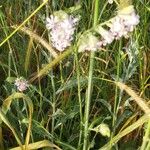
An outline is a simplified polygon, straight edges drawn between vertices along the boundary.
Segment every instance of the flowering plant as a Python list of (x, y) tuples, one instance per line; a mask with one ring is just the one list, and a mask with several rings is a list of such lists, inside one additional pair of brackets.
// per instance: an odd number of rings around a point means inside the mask
[[(83, 36), (79, 39), (78, 46), (78, 52), (91, 51), (95, 51), (108, 44), (111, 44), (115, 39), (118, 40), (122, 37), (128, 38), (129, 34), (129, 33), (133, 31), (136, 26), (139, 22), (139, 17), (135, 12), (133, 5), (129, 5), (128, 7), (122, 8), (118, 12), (116, 16), (105, 23), (104, 24), (110, 28), (107, 30), (103, 28), (101, 24), (97, 25), (94, 29), (94, 31), (89, 32), (83, 33)], [(74, 32), (76, 28), (76, 26), (79, 20), (78, 18), (75, 18), (70, 15), (69, 15), (63, 11), (59, 11), (50, 16), (50, 18), (46, 18), (46, 26), (49, 31), (49, 32), (51, 39), (52, 44), (57, 50), (61, 52), (65, 50), (67, 47), (71, 46), (71, 43), (73, 39)], [(93, 32), (97, 32), (99, 34), (100, 38), (94, 35)], [(107, 1), (112, 5), (113, 1)]]
[(26, 90), (27, 90), (27, 89), (29, 86), (28, 81), (21, 77), (19, 79), (18, 77), (15, 81), (15, 83), (14, 83), (17, 88), (18, 91), (22, 92)]
[(46, 18), (46, 26), (49, 31), (51, 39), (51, 40), (53, 47), (55, 47), (59, 52), (60, 50), (60, 52), (65, 50), (68, 46), (70, 46), (73, 39), (73, 35), (76, 28), (75, 27), (78, 22), (79, 19), (77, 18), (72, 17), (74, 16), (69, 15), (63, 11), (59, 11), (57, 12), (53, 15), (50, 16), (50, 18)]

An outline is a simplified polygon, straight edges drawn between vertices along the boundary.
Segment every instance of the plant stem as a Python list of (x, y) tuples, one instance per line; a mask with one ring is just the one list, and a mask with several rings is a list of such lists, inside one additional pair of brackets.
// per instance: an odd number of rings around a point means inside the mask
[(34, 12), (25, 19), (13, 32), (9, 35), (0, 43), (0, 47), (12, 37), (20, 28), (28, 22), (28, 20), (32, 18), (34, 14), (35, 15), (48, 1), (49, 0), (44, 0), (42, 4), (35, 10), (34, 11)]
[(81, 95), (80, 90), (81, 92), (80, 79), (80, 75), (79, 62), (77, 53), (78, 53), (76, 48), (75, 54), (76, 66), (77, 70), (76, 68), (77, 72), (77, 76), (78, 90), (78, 96), (80, 111), (80, 131), (78, 145), (78, 149), (80, 147), (82, 138), (82, 133), (83, 129), (82, 128), (83, 124), (82, 109), (82, 104)]
[[(111, 135), (110, 142), (111, 144), (111, 141), (115, 133), (115, 123), (117, 119), (117, 117), (119, 105), (120, 102), (119, 102), (121, 99), (122, 91), (119, 90), (117, 86), (116, 85), (115, 92), (115, 96), (114, 107), (113, 114), (112, 125), (113, 131)], [(120, 40), (119, 45), (119, 49), (117, 57), (117, 72), (116, 81), (118, 82), (119, 81), (120, 73), (120, 68), (121, 62), (120, 53), (122, 45), (122, 43)], [(110, 143), (110, 150), (112, 146)]]
[[(149, 140), (150, 130), (150, 119), (147, 124), (147, 128), (145, 130), (145, 134), (143, 138), (143, 142), (141, 147), (140, 150), (146, 150), (148, 148), (146, 147), (149, 142), (150, 144)], [(149, 147), (149, 146), (148, 145), (148, 147)]]
[(111, 149), (110, 145), (115, 144), (123, 137), (126, 135), (130, 133), (136, 129), (141, 126), (146, 122), (149, 120), (149, 115), (146, 114), (142, 116), (142, 117), (132, 124), (116, 135), (112, 138), (111, 143), (109, 142), (99, 149), (100, 150), (111, 150)]
[[(54, 115), (56, 110), (56, 94), (55, 83), (53, 75), (53, 69), (51, 69), (50, 74), (52, 88), (53, 92), (52, 105), (52, 114), (53, 114), (51, 127), (52, 137), (54, 137), (54, 131), (55, 123), (55, 119)], [(46, 17), (49, 17), (48, 2), (46, 5)], [(51, 54), (49, 60), (51, 63), (52, 59), (52, 55)], [(50, 44), (50, 34), (48, 34), (48, 39)], [(52, 138), (52, 142), (55, 142), (53, 140)]]
[[(118, 110), (119, 105), (118, 107), (119, 103), (120, 97), (118, 99), (119, 91), (119, 90), (117, 86), (116, 87), (115, 91), (115, 95), (114, 110), (113, 121), (112, 126), (114, 127), (117, 116)], [(119, 44), (119, 49), (117, 59), (117, 74), (116, 81), (118, 82), (119, 81), (120, 73), (120, 67), (121, 63), (120, 65), (121, 62), (120, 53), (122, 45), (122, 44), (121, 40)]]
[[(88, 137), (89, 133), (88, 129), (89, 119), (90, 103), (91, 99), (92, 87), (92, 79), (93, 75), (94, 61), (94, 57), (95, 53), (93, 52), (91, 52), (90, 61), (89, 73), (88, 82), (87, 94), (86, 97), (85, 106), (84, 121), (84, 139), (83, 150), (87, 150), (88, 144)], [(98, 16), (99, 4), (99, 0), (95, 0), (94, 16), (94, 19), (93, 26), (96, 26), (97, 24)]]

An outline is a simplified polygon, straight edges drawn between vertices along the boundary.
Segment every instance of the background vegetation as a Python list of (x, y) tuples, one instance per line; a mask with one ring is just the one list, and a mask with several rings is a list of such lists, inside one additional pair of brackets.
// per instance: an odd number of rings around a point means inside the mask
[[(1, 0), (0, 3), (0, 96), (0, 149), (10, 149), (14, 150), (25, 149), (40, 149), (87, 150), (89, 149), (94, 150), (102, 149), (135, 150), (139, 149), (146, 150), (150, 150), (150, 123), (149, 119), (150, 77), (150, 0), (134, 0), (133, 5), (140, 17), (140, 23), (128, 39), (123, 38), (96, 52), (93, 56), (93, 66), (91, 67), (91, 52), (77, 53), (76, 48), (77, 41), (80, 35), (87, 30), (92, 28), (96, 4), (98, 1), (97, 24), (102, 23), (110, 19), (116, 15), (118, 9), (116, 3), (108, 4), (108, 0), (52, 0), (48, 2), (40, 0)], [(45, 26), (45, 18), (54, 12), (59, 10), (63, 10), (76, 16), (80, 15), (80, 20), (72, 46), (63, 53), (60, 53), (51, 46), (47, 30)], [(29, 83), (28, 89), (24, 92), (18, 92), (14, 83), (17, 77), (24, 77)], [(88, 110), (87, 105), (90, 106)]]

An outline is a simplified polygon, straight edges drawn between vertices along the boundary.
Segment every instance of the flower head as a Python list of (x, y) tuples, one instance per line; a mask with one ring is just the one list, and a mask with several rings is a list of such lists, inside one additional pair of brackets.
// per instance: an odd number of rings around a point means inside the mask
[(106, 46), (108, 44), (112, 43), (112, 42), (114, 39), (114, 35), (109, 31), (108, 31), (102, 27), (100, 26), (99, 25), (96, 29), (96, 32), (100, 34), (101, 36), (101, 40), (104, 46)]
[(115, 36), (115, 39), (118, 39), (122, 37), (122, 36), (127, 37), (128, 37), (128, 33), (133, 31), (136, 25), (138, 25), (139, 21), (139, 17), (135, 12), (135, 10), (131, 7), (125, 9), (124, 10), (119, 12), (117, 16), (112, 20), (112, 25), (111, 23), (110, 29), (111, 33)]
[(108, 0), (108, 3), (111, 4), (113, 3), (113, 0)]
[(51, 15), (50, 18), (46, 18), (46, 28), (49, 30), (53, 28), (54, 28), (55, 24), (59, 23), (57, 22), (59, 21), (57, 16), (55, 16)]
[(15, 81), (15, 86), (16, 86), (18, 91), (22, 92), (26, 90), (28, 87), (29, 86), (27, 81), (25, 79), (21, 78), (17, 78)]
[(127, 31), (125, 27), (124, 22), (125, 21), (121, 20), (123, 19), (118, 16), (116, 16), (112, 22), (112, 24), (110, 30), (113, 35), (114, 35), (115, 39), (118, 39), (122, 37), (122, 36), (126, 36), (127, 35)]
[(75, 29), (75, 27), (79, 20), (78, 18), (73, 18), (75, 17), (70, 16), (67, 14), (61, 11), (61, 14), (58, 12), (53, 15), (51, 15), (49, 19), (48, 17), (46, 20), (46, 26), (47, 28), (50, 32), (51, 40), (52, 44), (56, 49), (60, 51), (64, 51), (67, 47), (71, 45), (71, 41), (73, 40), (73, 36)]
[(124, 15), (120, 16), (122, 15), (119, 16), (124, 20), (124, 24), (126, 28), (129, 32), (132, 32), (135, 27), (135, 26), (139, 24), (139, 16), (134, 12), (133, 12), (128, 15)]
[(100, 44), (98, 38), (91, 33), (89, 33), (81, 37), (79, 44), (78, 51), (78, 52), (91, 51), (95, 51), (102, 46)]

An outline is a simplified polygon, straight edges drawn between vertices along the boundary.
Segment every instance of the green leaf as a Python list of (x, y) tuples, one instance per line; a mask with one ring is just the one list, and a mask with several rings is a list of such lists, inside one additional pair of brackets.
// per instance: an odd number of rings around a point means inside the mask
[(107, 124), (102, 123), (96, 127), (92, 129), (90, 129), (90, 130), (101, 133), (104, 137), (105, 136), (110, 137), (110, 130)]

